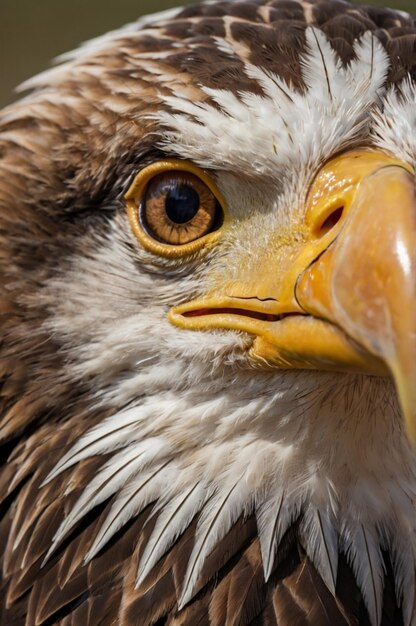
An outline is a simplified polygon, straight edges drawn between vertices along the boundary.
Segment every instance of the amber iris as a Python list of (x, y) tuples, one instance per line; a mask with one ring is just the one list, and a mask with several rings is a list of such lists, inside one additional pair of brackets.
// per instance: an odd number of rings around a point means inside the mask
[(193, 241), (209, 233), (213, 228), (219, 208), (218, 202), (212, 191), (196, 176), (186, 171), (167, 171), (156, 176), (148, 183), (142, 202), (140, 215), (142, 223), (148, 233), (160, 242), (175, 245), (182, 245)]

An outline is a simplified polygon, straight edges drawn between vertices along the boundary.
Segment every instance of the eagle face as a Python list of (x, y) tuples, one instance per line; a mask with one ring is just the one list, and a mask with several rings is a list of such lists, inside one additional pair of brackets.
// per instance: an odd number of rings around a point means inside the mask
[(5, 460), (0, 470), (3, 497), (1, 531), (4, 602), (1, 624), (224, 624), (414, 624), (415, 578), (415, 246), (416, 86), (416, 19), (397, 11), (358, 7), (338, 1), (210, 2), (149, 17), (88, 43), (27, 85), (32, 94), (2, 112), (0, 123), (2, 294), (2, 406), (0, 429)]

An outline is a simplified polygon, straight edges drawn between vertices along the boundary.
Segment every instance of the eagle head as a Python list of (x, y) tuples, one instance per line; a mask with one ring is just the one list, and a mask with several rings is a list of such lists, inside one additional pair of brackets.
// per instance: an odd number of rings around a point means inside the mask
[(0, 624), (21, 626), (117, 625), (317, 626), (414, 624), (416, 545), (416, 194), (416, 19), (400, 11), (354, 6), (342, 0), (215, 1), (150, 16), (88, 43), (24, 86), (31, 93), (0, 113), (1, 386), (0, 441), (2, 607)]

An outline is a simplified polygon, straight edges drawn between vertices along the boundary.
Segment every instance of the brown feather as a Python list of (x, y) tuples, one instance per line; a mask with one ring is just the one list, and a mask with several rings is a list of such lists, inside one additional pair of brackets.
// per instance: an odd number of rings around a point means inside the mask
[(212, 626), (220, 626), (224, 624), (231, 626), (242, 626), (250, 623), (261, 611), (265, 604), (265, 598), (267, 591), (264, 581), (261, 556), (258, 541), (254, 541), (239, 557), (235, 565), (221, 581), (213, 592), (210, 607), (210, 617)]

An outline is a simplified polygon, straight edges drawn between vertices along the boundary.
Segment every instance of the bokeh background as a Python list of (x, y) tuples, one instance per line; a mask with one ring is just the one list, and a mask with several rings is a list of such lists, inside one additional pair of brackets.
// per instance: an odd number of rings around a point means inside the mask
[[(191, 0), (30, 0), (0, 0), (0, 108), (17, 97), (13, 90), (20, 82), (47, 67), (51, 60), (61, 53), (71, 49), (81, 42), (134, 20), (141, 15), (165, 9), (180, 4), (190, 4)], [(390, 2), (390, 6), (416, 13), (416, 0), (366, 0), (366, 4), (380, 5)]]

